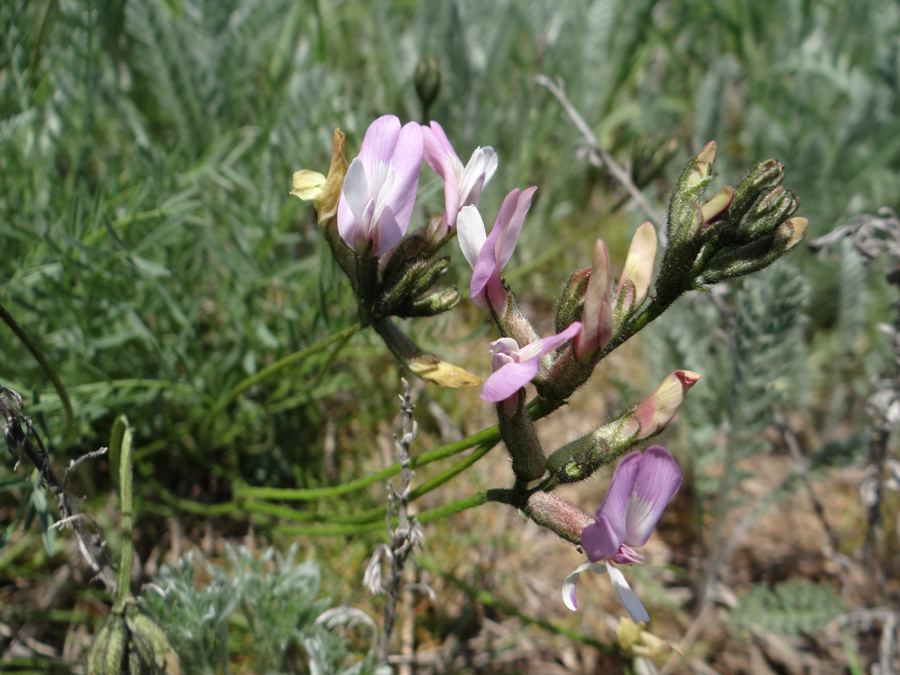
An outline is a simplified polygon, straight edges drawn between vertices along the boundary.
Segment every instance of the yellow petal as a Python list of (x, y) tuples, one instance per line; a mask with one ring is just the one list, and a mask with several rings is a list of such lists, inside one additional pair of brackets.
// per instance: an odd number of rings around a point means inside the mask
[(483, 383), (481, 378), (455, 365), (435, 358), (422, 356), (410, 359), (408, 364), (413, 373), (426, 380), (448, 388), (475, 387)]
[(323, 186), (326, 182), (326, 177), (320, 173), (307, 170), (301, 170), (294, 173), (292, 181), (294, 189), (289, 193), (294, 195), (305, 201), (319, 199), (323, 192)]

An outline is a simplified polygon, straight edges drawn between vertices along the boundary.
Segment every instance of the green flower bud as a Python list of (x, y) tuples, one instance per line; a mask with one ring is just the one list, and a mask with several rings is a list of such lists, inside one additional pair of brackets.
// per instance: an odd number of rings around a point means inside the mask
[(590, 277), (591, 268), (587, 267), (574, 272), (566, 283), (557, 306), (555, 324), (556, 334), (560, 333), (575, 321), (579, 321), (583, 312), (584, 298)]
[(440, 66), (436, 58), (432, 57), (423, 57), (419, 62), (416, 68), (414, 79), (415, 90), (424, 110), (428, 110), (434, 102), (439, 94), (441, 81), (441, 71)]
[(88, 675), (120, 675), (125, 670), (127, 643), (127, 631), (124, 617), (118, 614), (108, 615), (96, 637), (88, 655), (87, 668)]
[(731, 217), (739, 221), (751, 207), (761, 193), (770, 191), (782, 183), (784, 167), (778, 160), (770, 159), (759, 163), (735, 189), (735, 194), (730, 209)]
[(457, 289), (453, 288), (447, 288), (435, 292), (430, 295), (416, 299), (407, 307), (397, 312), (395, 316), (406, 318), (419, 317), (434, 316), (450, 310), (459, 304), (461, 297)]

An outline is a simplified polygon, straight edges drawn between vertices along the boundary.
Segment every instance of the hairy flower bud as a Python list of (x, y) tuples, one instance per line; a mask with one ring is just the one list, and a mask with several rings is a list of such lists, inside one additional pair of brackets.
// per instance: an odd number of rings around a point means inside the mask
[(636, 435), (638, 440), (644, 440), (659, 433), (674, 419), (690, 388), (700, 379), (701, 375), (695, 372), (686, 370), (678, 370), (669, 374), (652, 394), (640, 404), (628, 418), (620, 430), (621, 437), (630, 437)]
[(585, 293), (587, 289), (591, 271), (590, 266), (574, 272), (566, 283), (556, 309), (555, 327), (557, 333), (561, 332), (575, 321), (580, 320), (583, 310)]
[(576, 507), (550, 493), (537, 491), (529, 497), (525, 510), (529, 517), (537, 524), (549, 529), (561, 537), (576, 544), (580, 544), (583, 529), (594, 522), (594, 518), (585, 513)]

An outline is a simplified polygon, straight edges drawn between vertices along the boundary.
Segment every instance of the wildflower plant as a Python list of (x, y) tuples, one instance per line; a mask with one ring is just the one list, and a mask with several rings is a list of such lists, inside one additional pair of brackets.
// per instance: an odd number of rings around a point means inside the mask
[[(481, 398), (496, 405), (497, 431), (480, 441), (483, 453), (502, 438), (511, 458), (511, 482), (439, 510), (442, 516), (492, 500), (508, 504), (585, 552), (589, 560), (564, 581), (563, 602), (575, 610), (575, 579), (584, 569), (607, 573), (632, 620), (645, 623), (651, 617), (616, 565), (640, 564), (642, 557), (633, 549), (644, 544), (682, 480), (676, 460), (665, 448), (655, 445), (642, 454), (640, 447), (670, 423), (701, 374), (682, 369), (673, 371), (649, 396), (583, 437), (548, 451), (538, 436), (533, 422), (560, 408), (587, 381), (604, 358), (660, 315), (683, 294), (763, 269), (798, 245), (806, 234), (807, 220), (794, 215), (799, 205), (795, 195), (781, 186), (785, 167), (775, 159), (761, 162), (734, 187), (727, 186), (708, 199), (705, 193), (713, 178), (716, 143), (711, 141), (687, 163), (673, 189), (663, 233), (648, 221), (637, 229), (618, 277), (603, 239), (595, 240), (590, 266), (571, 274), (556, 304), (554, 335), (541, 337), (503, 276), (528, 217), (538, 186), (515, 187), (507, 194), (489, 232), (477, 203), (498, 165), (498, 155), (489, 147), (478, 147), (465, 167), (438, 122), (420, 128), (389, 115), (375, 120), (366, 131), (358, 156), (347, 165), (343, 135), (337, 130), (328, 178), (305, 171), (294, 174), (294, 195), (315, 202), (321, 231), (355, 292), (361, 325), (373, 327), (404, 369), (443, 386), (479, 386), (482, 379), (421, 350), (397, 325), (394, 319), (431, 317), (454, 309), (463, 298), (455, 288), (438, 286), (451, 261), (437, 255), (455, 236), (472, 271), (468, 300), (485, 310), (499, 335), (490, 348), (492, 373), (482, 385)], [(584, 481), (602, 468), (614, 466), (624, 456), (594, 517), (552, 494), (561, 485)], [(418, 176), (423, 160), (444, 180), (444, 212), (425, 220), (419, 229), (410, 228)], [(533, 384), (538, 396), (528, 401), (527, 384)]]

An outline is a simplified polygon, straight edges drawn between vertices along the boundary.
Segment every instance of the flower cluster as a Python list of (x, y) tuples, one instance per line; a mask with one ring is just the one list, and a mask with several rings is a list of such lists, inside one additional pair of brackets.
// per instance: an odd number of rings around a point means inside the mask
[[(372, 325), (401, 364), (421, 377), (448, 387), (481, 385), (480, 378), (421, 350), (391, 321), (395, 318), (432, 316), (453, 308), (462, 299), (455, 288), (434, 288), (450, 265), (449, 257), (431, 259), (455, 235), (472, 272), (468, 298), (487, 312), (500, 335), (490, 349), (492, 373), (483, 384), (481, 399), (495, 404), (499, 430), (511, 459), (515, 482), (508, 499), (541, 525), (581, 547), (589, 559), (567, 578), (562, 591), (566, 605), (575, 610), (575, 582), (582, 571), (608, 573), (618, 596), (635, 622), (649, 621), (649, 613), (631, 589), (618, 566), (640, 564), (644, 558), (634, 550), (644, 544), (683, 480), (678, 466), (665, 448), (655, 445), (642, 453), (635, 449), (667, 427), (701, 375), (688, 370), (672, 371), (651, 395), (592, 432), (547, 453), (532, 423), (535, 410), (542, 406), (545, 414), (559, 407), (590, 378), (598, 365), (609, 353), (663, 313), (682, 293), (751, 272), (772, 263), (798, 244), (806, 233), (807, 220), (793, 215), (799, 205), (795, 195), (782, 187), (783, 165), (775, 159), (760, 163), (736, 187), (726, 186), (708, 200), (703, 195), (711, 180), (717, 144), (710, 142), (686, 166), (674, 188), (666, 220), (665, 247), (658, 258), (658, 232), (650, 221), (636, 228), (618, 277), (606, 242), (595, 239), (590, 266), (571, 273), (555, 306), (555, 334), (542, 338), (518, 304), (516, 295), (502, 275), (512, 258), (538, 187), (514, 188), (505, 197), (489, 233), (478, 207), (482, 193), (498, 169), (498, 156), (491, 147), (477, 147), (464, 165), (438, 122), (421, 125), (386, 114), (368, 127), (357, 156), (348, 164), (344, 157), (344, 135), (336, 130), (328, 177), (307, 170), (295, 173), (293, 195), (315, 202), (319, 224), (336, 260), (353, 285), (362, 325)], [(549, 492), (559, 485), (580, 481), (621, 459), (608, 491), (593, 518)], [(444, 183), (444, 211), (410, 234), (420, 171), (426, 163)], [(526, 389), (532, 383), (540, 399), (538, 407), (527, 403)]]

